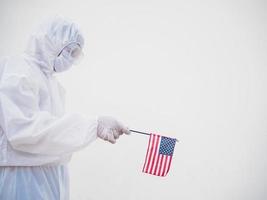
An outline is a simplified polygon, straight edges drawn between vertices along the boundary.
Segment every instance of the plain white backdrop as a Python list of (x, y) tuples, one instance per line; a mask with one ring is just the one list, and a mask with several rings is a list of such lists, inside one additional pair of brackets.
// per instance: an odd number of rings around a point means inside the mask
[(267, 45), (267, 2), (258, 0), (242, 1), (198, 1), (178, 0), (174, 1), (144, 0), (140, 1), (104, 0), (92, 1), (70, 0), (58, 1), (52, 0), (40, 1), (30, 0), (26, 1), (0, 0), (0, 56), (8, 56), (23, 52), (28, 38), (33, 29), (45, 18), (55, 14), (63, 15), (75, 21), (81, 26), (86, 40), (84, 61), (78, 66), (74, 66), (70, 71), (57, 75), (67, 91), (67, 112), (82, 112), (88, 116), (109, 115), (119, 118), (132, 129), (158, 133), (177, 138), (181, 141), (176, 147), (171, 169), (168, 176), (163, 178), (146, 175), (141, 172), (149, 137), (134, 134), (123, 137), (114, 145), (98, 140), (73, 156), (70, 166), (71, 196), (73, 200), (142, 200), (149, 199), (160, 200), (164, 199), (175, 200), (267, 200), (267, 156)]

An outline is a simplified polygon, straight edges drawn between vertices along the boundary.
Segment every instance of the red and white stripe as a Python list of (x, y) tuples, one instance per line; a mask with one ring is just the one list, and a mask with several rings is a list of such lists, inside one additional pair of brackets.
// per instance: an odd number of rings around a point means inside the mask
[(145, 161), (142, 172), (152, 174), (158, 176), (166, 176), (169, 171), (171, 163), (172, 157), (173, 156), (159, 154), (160, 143), (161, 141), (161, 135), (151, 134), (149, 138), (149, 141), (146, 156)]

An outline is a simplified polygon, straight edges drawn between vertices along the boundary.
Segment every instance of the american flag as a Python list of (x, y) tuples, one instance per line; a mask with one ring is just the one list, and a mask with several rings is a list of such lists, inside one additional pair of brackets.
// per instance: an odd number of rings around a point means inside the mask
[(148, 146), (145, 161), (142, 172), (158, 176), (166, 176), (169, 171), (171, 164), (173, 154), (175, 145), (176, 143), (176, 139), (158, 135), (154, 134), (150, 134)]

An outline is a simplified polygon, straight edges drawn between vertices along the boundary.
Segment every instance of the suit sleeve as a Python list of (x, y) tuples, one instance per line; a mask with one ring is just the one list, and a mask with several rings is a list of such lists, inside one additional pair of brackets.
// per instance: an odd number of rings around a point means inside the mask
[(35, 154), (54, 155), (61, 155), (71, 153), (80, 149), (86, 146), (97, 138), (97, 119), (90, 119), (80, 114), (66, 114), (60, 117), (57, 117), (46, 111), (41, 111), (39, 108), (39, 100), (38, 89), (31, 83), (30, 79), (25, 76), (22, 77), (15, 75), (2, 78), (0, 88), (0, 121), (1, 127), (4, 131), (9, 142), (14, 149)]

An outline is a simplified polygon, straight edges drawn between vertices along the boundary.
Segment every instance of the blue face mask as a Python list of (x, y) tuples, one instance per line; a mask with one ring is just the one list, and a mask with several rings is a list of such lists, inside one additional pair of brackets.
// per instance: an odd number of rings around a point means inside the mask
[(68, 70), (73, 64), (77, 64), (77, 62), (81, 57), (82, 55), (82, 51), (79, 45), (75, 43), (73, 43), (69, 45), (63, 48), (63, 49), (59, 54), (55, 60), (54, 63), (54, 71), (57, 72), (62, 72)]

